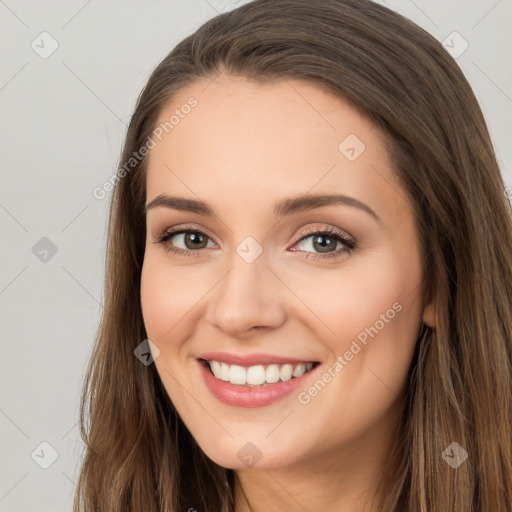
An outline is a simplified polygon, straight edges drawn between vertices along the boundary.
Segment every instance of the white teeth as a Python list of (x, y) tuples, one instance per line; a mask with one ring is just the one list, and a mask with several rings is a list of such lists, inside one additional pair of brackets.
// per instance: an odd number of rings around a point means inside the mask
[(287, 381), (291, 379), (293, 372), (293, 366), (290, 364), (286, 364), (281, 367), (280, 372), (280, 379), (283, 381)]
[(280, 370), (278, 365), (276, 364), (272, 364), (267, 367), (266, 371), (266, 375), (265, 379), (267, 383), (275, 383), (279, 381), (280, 379)]
[(229, 376), (229, 380), (232, 384), (245, 385), (247, 381), (247, 372), (245, 368), (240, 366), (234, 365), (230, 365)]
[(276, 383), (280, 381), (286, 382), (293, 378), (297, 378), (313, 368), (313, 362), (305, 363), (300, 363), (295, 365), (289, 364), (277, 365), (279, 364), (271, 364), (267, 366), (259, 365), (248, 367), (244, 367), (237, 365), (232, 365), (222, 362), (212, 360), (208, 362), (214, 376), (219, 379), (238, 385), (257, 386)]
[(305, 364), (301, 363), (302, 364), (298, 364), (293, 370), (293, 374), (292, 372), (293, 377), (298, 377), (304, 374), (306, 370)]
[(221, 365), (221, 369), (220, 376), (221, 380), (228, 382), (229, 381), (230, 367), (227, 363), (222, 362)]
[(217, 361), (211, 361), (210, 364), (211, 369), (213, 373), (216, 378), (220, 378), (221, 376), (221, 363)]
[(247, 375), (247, 384), (252, 385), (260, 385), (264, 383), (266, 379), (266, 372), (264, 367), (260, 365), (256, 366), (249, 367), (246, 371)]

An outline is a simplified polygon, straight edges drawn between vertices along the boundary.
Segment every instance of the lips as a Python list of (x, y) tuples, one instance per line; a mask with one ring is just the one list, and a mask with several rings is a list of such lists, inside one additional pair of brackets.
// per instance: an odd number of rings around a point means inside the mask
[(259, 365), (282, 364), (289, 364), (296, 365), (303, 362), (305, 364), (311, 362), (315, 363), (316, 361), (309, 359), (290, 358), (290, 357), (271, 354), (250, 354), (242, 355), (223, 352), (210, 352), (199, 355), (197, 359), (209, 360), (213, 360), (226, 363), (230, 365), (236, 365), (246, 367)]
[(285, 357), (267, 354), (256, 354), (242, 355), (216, 352), (203, 354), (197, 359), (198, 367), (203, 379), (211, 393), (220, 401), (229, 405), (241, 407), (259, 407), (269, 405), (285, 397), (305, 384), (320, 363), (310, 360)]

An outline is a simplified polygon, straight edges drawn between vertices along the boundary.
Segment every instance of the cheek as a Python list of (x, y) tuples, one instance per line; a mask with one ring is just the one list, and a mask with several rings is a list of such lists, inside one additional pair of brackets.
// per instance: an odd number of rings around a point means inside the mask
[(181, 340), (186, 338), (186, 330), (191, 328), (191, 311), (203, 292), (194, 287), (185, 273), (178, 268), (171, 268), (163, 255), (148, 251), (145, 256), (141, 274), (141, 302), (143, 319), (148, 338), (156, 344), (160, 351), (159, 357), (155, 359), (155, 365), (169, 396), (181, 414), (187, 411), (189, 405), (179, 383), (184, 382), (186, 378), (185, 360), (181, 358), (180, 351), (182, 344)]
[(313, 277), (311, 273), (296, 278), (294, 292), (302, 298), (317, 320), (319, 339), (331, 350), (333, 361), (336, 356), (343, 356), (346, 363), (343, 373), (351, 376), (344, 385), (351, 388), (361, 385), (366, 388), (377, 378), (369, 369), (374, 370), (393, 389), (399, 390), (410, 365), (421, 321), (422, 307), (420, 292), (421, 272), (419, 255), (409, 249), (406, 257), (400, 253), (390, 251), (372, 256), (371, 261), (354, 261), (333, 272), (319, 272)]
[(144, 322), (149, 338), (162, 342), (167, 339), (176, 338), (176, 331), (180, 325), (181, 321), (192, 308), (199, 298), (201, 293), (179, 268), (172, 268), (163, 261), (161, 256), (149, 253), (145, 257), (141, 275), (141, 303)]
[[(327, 280), (316, 280), (317, 286), (308, 293), (309, 304), (315, 304), (315, 311), (328, 328), (320, 339), (332, 352), (332, 362), (327, 370), (301, 397), (301, 403), (309, 403), (304, 409), (314, 408), (318, 413), (320, 422), (325, 425), (333, 439), (338, 439), (342, 430), (345, 441), (358, 435), (362, 431), (381, 421), (394, 405), (405, 384), (413, 355), (421, 319), (421, 304), (418, 284), (421, 278), (417, 265), (406, 266), (390, 259), (382, 258), (381, 264), (365, 265), (360, 270), (354, 266), (345, 272), (333, 273)], [(309, 425), (309, 435), (315, 435), (315, 423)]]
[(396, 254), (380, 260), (380, 265), (376, 264), (364, 266), (364, 271), (350, 271), (337, 288), (344, 284), (343, 293), (338, 293), (337, 300), (333, 293), (325, 303), (326, 321), (332, 325), (336, 335), (330, 345), (336, 355), (342, 355), (344, 360), (344, 387), (352, 392), (354, 396), (365, 397), (376, 406), (390, 400), (400, 393), (405, 383), (413, 355), (421, 322), (422, 309), (421, 292), (421, 269), (418, 258), (414, 258), (414, 253), (409, 252), (409, 260), (400, 258)]
[(389, 330), (389, 326), (402, 324), (404, 316), (408, 316), (412, 313), (418, 315), (417, 298), (413, 290), (420, 277), (414, 272), (409, 272), (397, 265), (381, 260), (362, 265), (347, 266), (331, 272), (310, 272), (286, 277), (294, 282), (294, 292), (317, 320), (322, 332), (326, 332), (322, 340), (335, 350), (345, 350), (346, 341), (359, 337), (364, 340), (366, 329), (376, 324), (379, 331)]

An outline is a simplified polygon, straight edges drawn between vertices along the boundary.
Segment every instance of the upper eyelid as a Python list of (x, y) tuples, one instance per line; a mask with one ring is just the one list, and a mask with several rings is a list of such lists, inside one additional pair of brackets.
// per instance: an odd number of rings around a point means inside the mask
[[(215, 237), (210, 235), (208, 230), (202, 227), (198, 227), (186, 224), (182, 225), (178, 224), (178, 225), (172, 227), (166, 228), (162, 230), (157, 232), (157, 234), (161, 234), (170, 233), (177, 234), (184, 231), (191, 232), (200, 232), (207, 235), (213, 239)], [(318, 226), (309, 226), (299, 234), (302, 236), (308, 234), (313, 234), (319, 232), (338, 232), (345, 233), (348, 237), (353, 238), (348, 232), (340, 228), (335, 227), (327, 224), (317, 223), (312, 223)], [(299, 232), (302, 230), (298, 230)]]
[(216, 244), (214, 237), (209, 234), (208, 230), (188, 225), (178, 225), (177, 227), (167, 228), (156, 235), (161, 236), (165, 236), (167, 233), (171, 236), (175, 236), (181, 234), (189, 232), (197, 232), (205, 235)]

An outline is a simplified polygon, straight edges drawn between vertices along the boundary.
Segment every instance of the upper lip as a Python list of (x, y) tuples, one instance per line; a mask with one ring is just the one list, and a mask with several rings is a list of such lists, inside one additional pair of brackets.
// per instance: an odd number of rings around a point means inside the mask
[(199, 355), (198, 359), (213, 360), (226, 363), (232, 365), (237, 365), (247, 367), (260, 365), (279, 364), (294, 364), (294, 365), (302, 363), (317, 362), (312, 359), (304, 359), (294, 358), (272, 354), (257, 353), (241, 354), (236, 354), (224, 352), (210, 352)]

